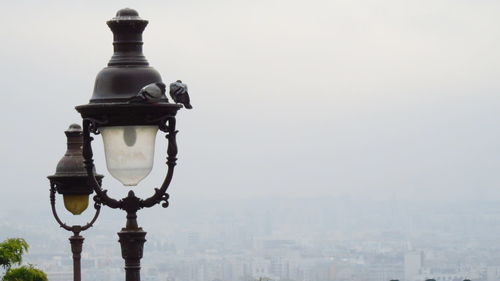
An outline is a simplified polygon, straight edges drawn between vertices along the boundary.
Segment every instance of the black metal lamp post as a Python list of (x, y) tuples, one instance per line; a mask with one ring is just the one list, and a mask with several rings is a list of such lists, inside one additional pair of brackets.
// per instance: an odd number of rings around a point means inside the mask
[[(122, 9), (107, 23), (114, 35), (114, 53), (107, 66), (97, 76), (93, 94), (88, 104), (77, 106), (76, 110), (80, 113), (83, 119), (83, 153), (85, 166), (91, 187), (96, 193), (98, 202), (114, 209), (123, 209), (126, 213), (126, 225), (118, 234), (125, 266), (127, 281), (140, 281), (140, 259), (142, 258), (146, 232), (139, 227), (137, 221), (137, 211), (143, 208), (148, 208), (163, 202), (162, 206), (167, 208), (169, 196), (166, 192), (172, 179), (177, 154), (175, 116), (182, 105), (169, 102), (165, 94), (165, 88), (159, 73), (149, 65), (142, 52), (142, 34), (148, 22), (140, 18), (137, 12), (131, 9)], [(146, 199), (138, 198), (131, 189), (127, 197), (120, 199), (110, 198), (102, 187), (94, 171), (93, 156), (91, 144), (93, 138), (91, 134), (102, 134), (107, 167), (110, 174), (125, 186), (135, 186), (150, 173), (153, 161), (155, 137), (158, 131), (164, 132), (168, 141), (167, 154), (167, 172), (161, 187), (155, 188), (152, 196)], [(163, 92), (154, 101), (136, 98), (144, 87), (153, 84), (163, 86)]]
[[(81, 255), (84, 238), (79, 233), (91, 227), (99, 215), (101, 206), (97, 201), (94, 205), (96, 211), (91, 221), (84, 225), (76, 225), (70, 226), (61, 221), (57, 213), (55, 205), (56, 193), (62, 194), (65, 208), (74, 215), (78, 215), (87, 209), (89, 201), (89, 196), (93, 191), (89, 184), (87, 172), (84, 166), (82, 151), (83, 139), (81, 126), (73, 123), (65, 133), (67, 137), (67, 151), (57, 165), (55, 174), (48, 177), (50, 184), (50, 200), (53, 216), (63, 229), (73, 232), (73, 236), (69, 237), (73, 258), (73, 281), (81, 281)], [(96, 175), (96, 180), (101, 183), (102, 175)]]

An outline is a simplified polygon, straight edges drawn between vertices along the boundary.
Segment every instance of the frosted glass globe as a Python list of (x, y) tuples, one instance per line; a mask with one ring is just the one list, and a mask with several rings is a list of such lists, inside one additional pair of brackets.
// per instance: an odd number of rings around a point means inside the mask
[(115, 126), (111, 127), (102, 127), (99, 129), (103, 138), (107, 168), (111, 175), (126, 186), (135, 186), (151, 172), (153, 165), (155, 142), (158, 126)]

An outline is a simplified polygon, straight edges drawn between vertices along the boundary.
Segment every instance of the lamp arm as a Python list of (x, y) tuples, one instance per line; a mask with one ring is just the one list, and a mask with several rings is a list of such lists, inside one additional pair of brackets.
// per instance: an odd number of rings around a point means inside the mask
[(65, 229), (65, 230), (72, 231), (72, 228), (61, 221), (57, 213), (57, 211), (55, 207), (55, 194), (56, 190), (55, 189), (56, 185), (55, 183), (51, 183), (50, 192), (50, 198), (51, 208), (53, 215), (55, 219), (61, 227)]
[(141, 200), (141, 207), (144, 208), (144, 207), (148, 208), (153, 206), (163, 201), (162, 207), (168, 207), (168, 202), (169, 196), (166, 192), (171, 182), (176, 164), (176, 157), (178, 152), (176, 140), (176, 134), (179, 132), (175, 129), (176, 121), (177, 120), (173, 117), (168, 118), (168, 119), (168, 126), (160, 126), (160, 130), (161, 129), (167, 132), (166, 137), (168, 141), (167, 154), (167, 174), (160, 188), (155, 188), (155, 194), (145, 200)]
[(107, 195), (107, 190), (103, 190), (95, 175), (95, 170), (93, 162), (93, 154), (91, 144), (93, 139), (90, 135), (91, 132), (98, 134), (97, 128), (100, 124), (104, 124), (107, 122), (88, 118), (83, 119), (83, 139), (84, 143), (82, 149), (85, 167), (89, 178), (90, 185), (96, 193), (98, 202), (112, 208), (119, 208), (131, 213), (133, 213), (142, 208), (149, 208), (163, 201), (162, 207), (167, 208), (169, 196), (166, 192), (172, 180), (177, 158), (176, 157), (178, 152), (176, 140), (176, 135), (178, 132), (175, 128), (176, 122), (175, 117), (167, 117), (157, 121), (160, 122), (159, 128), (167, 133), (166, 137), (168, 141), (167, 154), (167, 174), (160, 188), (155, 188), (154, 194), (150, 197), (144, 200), (136, 197), (133, 191), (129, 192), (128, 196), (120, 200), (113, 199)]
[(89, 222), (85, 225), (81, 227), (81, 231), (87, 230), (89, 228), (93, 226), (93, 225), (97, 219), (100, 213), (101, 208), (100, 199), (97, 195), (93, 197), (95, 202), (94, 205), (94, 207), (96, 210), (95, 214), (91, 221)]
[(87, 118), (83, 120), (83, 139), (84, 143), (83, 145), (82, 152), (84, 159), (84, 164), (88, 174), (89, 178), (89, 183), (98, 196), (94, 199), (97, 199), (99, 203), (101, 203), (109, 207), (114, 209), (123, 207), (121, 201), (112, 198), (107, 195), (107, 190), (103, 190), (97, 179), (95, 174), (95, 170), (93, 162), (93, 154), (91, 146), (91, 143), (93, 139), (90, 135), (91, 129), (94, 133), (98, 133), (96, 126), (97, 120), (92, 120)]
[(76, 225), (70, 226), (69, 226), (63, 222), (62, 221), (59, 217), (56, 209), (55, 204), (56, 198), (55, 200), (56, 187), (56, 183), (52, 182), (51, 184), (50, 193), (50, 199), (52, 212), (55, 219), (61, 227), (65, 229), (66, 230), (71, 231), (73, 232), (75, 236), (79, 235), (79, 232), (86, 230), (91, 227), (93, 226), (99, 215), (101, 206), (98, 198), (94, 197), (95, 202), (94, 207), (96, 211), (93, 217), (90, 222), (89, 222), (83, 226)]

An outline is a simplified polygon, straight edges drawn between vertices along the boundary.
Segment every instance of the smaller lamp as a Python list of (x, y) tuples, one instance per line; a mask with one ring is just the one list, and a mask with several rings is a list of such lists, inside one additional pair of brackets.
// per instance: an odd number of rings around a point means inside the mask
[[(93, 193), (92, 187), (89, 185), (88, 175), (83, 162), (84, 160), (82, 153), (83, 139), (81, 126), (77, 124), (71, 124), (65, 133), (67, 137), (67, 150), (65, 154), (61, 159), (57, 165), (55, 174), (47, 177), (50, 181), (51, 185), (55, 185), (56, 191), (60, 194), (62, 194), (65, 208), (74, 215), (78, 215), (87, 209), (89, 200), (89, 195)], [(104, 176), (101, 175), (96, 175), (97, 180), (100, 182)]]

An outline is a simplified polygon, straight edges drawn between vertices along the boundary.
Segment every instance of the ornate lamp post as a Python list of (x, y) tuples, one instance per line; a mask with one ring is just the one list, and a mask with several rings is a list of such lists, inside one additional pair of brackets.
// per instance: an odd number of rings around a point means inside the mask
[[(83, 139), (81, 126), (73, 123), (65, 133), (67, 137), (67, 150), (65, 154), (58, 163), (55, 174), (48, 177), (50, 184), (50, 200), (52, 212), (54, 217), (61, 227), (74, 233), (69, 239), (73, 256), (73, 281), (81, 281), (81, 255), (84, 238), (79, 233), (91, 227), (99, 215), (100, 211), (100, 204), (96, 202), (94, 206), (96, 210), (94, 215), (90, 222), (82, 226), (78, 225), (70, 226), (61, 221), (57, 213), (55, 205), (56, 199), (55, 192), (62, 194), (65, 208), (74, 215), (79, 215), (88, 208), (89, 196), (93, 191), (89, 184), (87, 172), (84, 166), (82, 152)], [(96, 175), (96, 180), (100, 183), (103, 175)]]
[[(170, 103), (165, 95), (165, 86), (159, 73), (149, 65), (142, 52), (142, 33), (149, 22), (140, 18), (137, 12), (131, 9), (122, 9), (107, 24), (113, 33), (114, 54), (106, 67), (97, 75), (93, 94), (88, 104), (77, 106), (76, 110), (80, 113), (83, 119), (83, 155), (90, 186), (96, 194), (97, 203), (102, 204), (114, 209), (123, 209), (126, 213), (126, 225), (118, 234), (125, 266), (127, 281), (140, 281), (140, 260), (142, 256), (146, 233), (137, 223), (137, 211), (143, 208), (148, 208), (163, 202), (162, 206), (167, 208), (169, 196), (166, 192), (172, 179), (177, 154), (175, 114), (183, 106), (174, 102), (183, 102), (189, 109), (189, 99), (186, 104), (187, 91), (171, 85), (171, 95), (174, 101)], [(167, 154), (167, 172), (163, 182), (159, 188), (155, 188), (152, 197), (139, 199), (131, 189), (126, 198), (118, 199), (109, 197), (106, 190), (102, 188), (98, 177), (95, 173), (91, 143), (93, 139), (92, 134), (96, 135), (101, 134), (103, 139), (107, 168), (111, 175), (127, 187), (135, 186), (148, 175), (152, 168), (156, 135), (158, 131), (164, 132), (168, 141)]]

